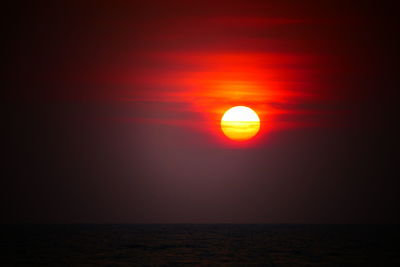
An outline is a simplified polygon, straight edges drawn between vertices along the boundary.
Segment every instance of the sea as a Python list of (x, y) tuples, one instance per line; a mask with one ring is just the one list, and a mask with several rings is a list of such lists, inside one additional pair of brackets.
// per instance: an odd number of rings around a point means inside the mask
[(182, 265), (207, 266), (400, 266), (400, 233), (397, 225), (364, 225), (268, 224), (54, 224), (50, 225), (38, 224), (17, 224), (13, 225), (1, 225), (0, 237), (1, 257), (0, 266), (178, 266)]

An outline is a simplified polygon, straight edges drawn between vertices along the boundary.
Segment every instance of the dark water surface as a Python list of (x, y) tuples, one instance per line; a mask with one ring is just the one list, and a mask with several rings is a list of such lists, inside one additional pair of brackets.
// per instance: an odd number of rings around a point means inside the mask
[(392, 225), (265, 225), (196, 224), (110, 225), (70, 224), (72, 225), (2, 225), (0, 243), (2, 256), (0, 266), (34, 265), (39, 266), (91, 266), (95, 265), (112, 266), (205, 265), (242, 266), (252, 265), (265, 266), (400, 266), (399, 233), (398, 226)]

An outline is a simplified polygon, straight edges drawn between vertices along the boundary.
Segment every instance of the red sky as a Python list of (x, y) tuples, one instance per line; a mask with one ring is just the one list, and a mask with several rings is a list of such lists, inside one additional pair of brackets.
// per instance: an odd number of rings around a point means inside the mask
[[(6, 111), (9, 121), (9, 167), (14, 178), (5, 181), (3, 199), (8, 203), (3, 212), (12, 221), (232, 222), (327, 222), (392, 221), (397, 197), (396, 184), (391, 175), (392, 127), (395, 112), (397, 87), (395, 22), (390, 3), (330, 1), (146, 1), (47, 1), (40, 3), (19, 3), (7, 7), (6, 58)], [(226, 140), (219, 128), (219, 120), (225, 110), (234, 105), (246, 105), (256, 110), (262, 121), (260, 134), (246, 146), (236, 146)]]
[[(359, 10), (338, 4), (292, 3), (255, 1), (251, 2), (237, 1), (230, 2), (224, 1), (210, 2), (160, 1), (153, 5), (135, 2), (129, 4), (122, 2), (112, 3), (51, 5), (33, 8), (40, 16), (30, 15), (22, 27), (33, 46), (22, 49), (19, 60), (34, 63), (24, 64), (25, 74), (38, 84), (36, 90), (28, 92), (30, 97), (54, 99), (76, 99), (86, 101), (128, 102), (144, 108), (150, 117), (122, 115), (116, 119), (196, 126), (204, 120), (216, 126), (224, 110), (234, 105), (247, 105), (254, 108), (261, 116), (265, 130), (346, 123), (341, 116), (352, 108), (337, 102), (358, 102), (363, 93), (361, 88), (351, 88), (346, 75), (363, 75), (368, 71), (359, 59), (360, 50), (368, 36), (360, 31), (371, 23)], [(206, 131), (219, 131), (214, 126), (207, 126)], [(57, 91), (52, 88), (62, 86)]]

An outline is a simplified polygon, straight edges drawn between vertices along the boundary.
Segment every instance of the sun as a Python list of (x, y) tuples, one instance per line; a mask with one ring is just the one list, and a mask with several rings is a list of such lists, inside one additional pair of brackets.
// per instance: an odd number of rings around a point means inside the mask
[(260, 126), (260, 120), (256, 112), (249, 107), (241, 106), (236, 106), (227, 110), (224, 114), (221, 119), (221, 128), (224, 134), (230, 139), (236, 141), (243, 141), (248, 140), (252, 138), (259, 132)]

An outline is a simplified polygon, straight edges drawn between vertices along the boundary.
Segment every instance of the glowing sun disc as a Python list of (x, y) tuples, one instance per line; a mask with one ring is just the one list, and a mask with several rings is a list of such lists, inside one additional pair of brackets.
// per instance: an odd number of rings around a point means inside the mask
[(243, 106), (235, 106), (226, 111), (222, 117), (221, 122), (221, 128), (224, 134), (230, 139), (237, 141), (243, 141), (248, 140), (255, 136), (259, 132), (260, 126), (260, 120), (256, 112), (250, 108)]

